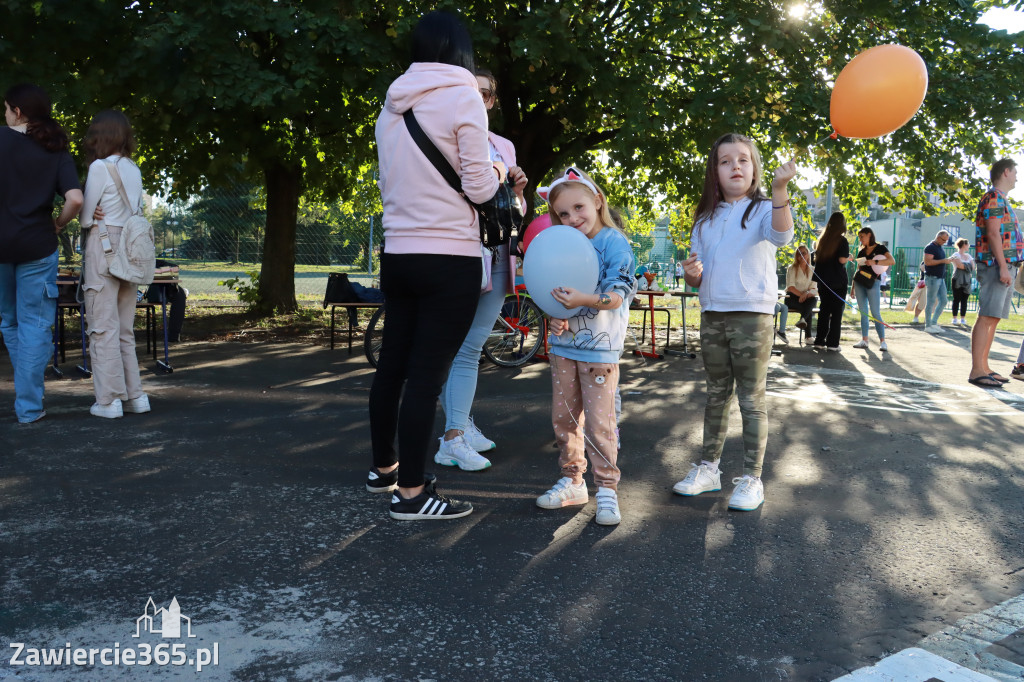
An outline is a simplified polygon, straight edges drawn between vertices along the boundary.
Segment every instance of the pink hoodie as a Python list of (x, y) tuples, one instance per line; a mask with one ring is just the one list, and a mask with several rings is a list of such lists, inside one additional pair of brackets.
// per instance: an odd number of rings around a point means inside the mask
[(466, 196), (478, 203), (491, 199), (498, 187), (498, 179), (489, 157), (486, 110), (479, 94), (476, 78), (465, 68), (440, 63), (417, 62), (390, 85), (376, 128), (381, 192), (384, 212), (385, 252), (394, 254), (415, 253), (480, 256), (480, 234), (476, 211), (451, 187), (423, 154), (408, 132), (402, 114), (412, 108), (421, 127), (458, 173)]

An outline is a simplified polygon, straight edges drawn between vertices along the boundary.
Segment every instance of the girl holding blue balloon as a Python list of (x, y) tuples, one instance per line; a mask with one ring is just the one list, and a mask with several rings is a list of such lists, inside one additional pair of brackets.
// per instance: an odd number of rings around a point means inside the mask
[(793, 222), (787, 184), (797, 175), (793, 160), (775, 170), (770, 200), (764, 194), (761, 184), (762, 161), (754, 142), (744, 135), (728, 134), (716, 140), (709, 155), (703, 192), (695, 211), (690, 257), (684, 261), (685, 282), (698, 290), (702, 309), (700, 334), (707, 388), (702, 457), (673, 489), (679, 495), (690, 496), (721, 489), (720, 459), (727, 433), (729, 406), (736, 392), (742, 416), (744, 456), (743, 476), (732, 479), (735, 486), (728, 508), (748, 511), (756, 509), (764, 502), (763, 486), (760, 479), (767, 441), (766, 380), (773, 336), (773, 312), (777, 297), (776, 250), (793, 238)]
[[(618, 480), (615, 396), (619, 374), (618, 361), (622, 351), (628, 322), (629, 304), (636, 292), (635, 263), (630, 243), (615, 225), (604, 194), (590, 176), (580, 169), (570, 166), (548, 187), (537, 191), (548, 201), (553, 227), (538, 235), (527, 253), (524, 269), (528, 286), (531, 282), (530, 267), (543, 262), (544, 278), (554, 283), (549, 296), (533, 296), (549, 315), (553, 399), (552, 420), (559, 451), (560, 480), (535, 502), (545, 510), (584, 504), (590, 499), (584, 479), (588, 454), (598, 489), (596, 523), (613, 526), (621, 521), (617, 497)], [(594, 287), (593, 268), (595, 251), (597, 279)], [(568, 231), (558, 225), (569, 226), (578, 232)]]

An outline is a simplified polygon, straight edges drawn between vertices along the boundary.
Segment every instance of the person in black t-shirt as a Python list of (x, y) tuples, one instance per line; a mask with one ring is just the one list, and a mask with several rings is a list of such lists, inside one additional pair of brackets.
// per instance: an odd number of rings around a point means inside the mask
[(846, 236), (846, 222), (844, 214), (840, 212), (834, 212), (828, 222), (812, 256), (814, 268), (814, 280), (819, 283), (818, 291), (820, 298), (817, 328), (814, 344), (815, 349), (824, 347), (829, 351), (840, 352), (839, 344), (842, 318), (849, 284), (845, 266), (849, 258), (850, 248)]
[[(59, 258), (57, 236), (77, 214), (84, 200), (74, 163), (68, 152), (68, 137), (53, 118), (50, 99), (43, 89), (30, 83), (10, 87), (4, 95), (6, 127), (0, 128), (0, 328), (14, 369), (15, 413), (19, 423), (31, 423), (45, 416), (43, 405), (45, 371), (52, 353), (52, 336), (58, 293), (56, 282)], [(55, 194), (64, 196), (64, 206), (57, 217), (53, 218)]]
[(885, 325), (881, 322), (880, 303), (880, 287), (879, 282), (882, 269), (894, 265), (895, 260), (885, 245), (877, 243), (873, 231), (865, 226), (857, 233), (862, 247), (857, 254), (858, 268), (854, 276), (854, 291), (859, 309), (862, 339), (853, 348), (868, 348), (869, 321), (873, 318), (880, 343), (879, 350), (884, 352), (888, 350), (885, 338)]

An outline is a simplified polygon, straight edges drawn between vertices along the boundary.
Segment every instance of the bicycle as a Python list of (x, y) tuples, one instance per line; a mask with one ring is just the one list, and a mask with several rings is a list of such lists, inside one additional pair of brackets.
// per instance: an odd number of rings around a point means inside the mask
[[(545, 325), (543, 314), (527, 293), (523, 285), (518, 285), (515, 293), (506, 296), (492, 329), (484, 343), (482, 353), (494, 364), (501, 367), (521, 367), (536, 355), (542, 344)], [(385, 308), (381, 307), (375, 311), (369, 320), (364, 338), (364, 353), (370, 365), (376, 368), (380, 350)]]

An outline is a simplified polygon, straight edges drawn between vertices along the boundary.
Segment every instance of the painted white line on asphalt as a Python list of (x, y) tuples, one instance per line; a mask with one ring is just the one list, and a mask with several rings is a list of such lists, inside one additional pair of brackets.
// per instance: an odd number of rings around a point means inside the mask
[(934, 679), (943, 682), (998, 682), (993, 678), (976, 672), (918, 648), (909, 648), (884, 659), (874, 666), (857, 670), (834, 681), (835, 682), (929, 682)]
[[(860, 669), (834, 682), (874, 682), (884, 680), (888, 682), (925, 682), (936, 679), (945, 682), (1001, 681), (1006, 682), (1024, 680), (1024, 667), (1000, 656), (995, 652), (1007, 650), (998, 646), (1000, 642), (1024, 630), (1024, 595), (1020, 595), (978, 614), (962, 619), (953, 625), (922, 640), (917, 647), (904, 650), (881, 661), (877, 665)], [(948, 666), (941, 670), (936, 665)]]
[(961, 620), (952, 626), (922, 640), (919, 646), (947, 659), (985, 673), (999, 680), (1024, 680), (1024, 667), (998, 656), (991, 650), (992, 646), (1024, 629), (1024, 595), (1020, 595), (980, 613)]
[(769, 368), (767, 396), (803, 402), (854, 406), (891, 412), (905, 412), (938, 414), (1019, 415), (1024, 409), (1024, 397), (1010, 391), (981, 389), (965, 384), (946, 384), (914, 379), (889, 377), (857, 371), (793, 365), (773, 365)]

